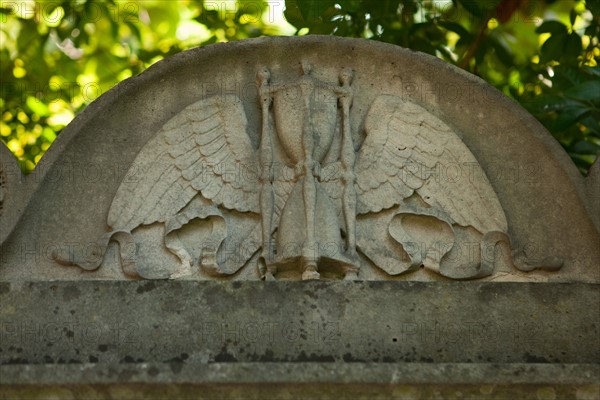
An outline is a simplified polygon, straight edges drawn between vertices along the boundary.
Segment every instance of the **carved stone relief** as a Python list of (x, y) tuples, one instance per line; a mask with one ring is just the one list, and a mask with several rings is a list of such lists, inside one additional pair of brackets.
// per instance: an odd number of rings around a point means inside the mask
[(0, 162), (0, 216), (2, 216), (4, 207), (4, 201), (6, 194), (5, 195), (6, 187), (6, 178), (2, 164)]
[[(512, 259), (507, 221), (499, 200), (478, 161), (452, 128), (420, 105), (393, 95), (379, 95), (371, 104), (364, 123), (361, 144), (353, 140), (351, 121), (354, 98), (362, 94), (353, 87), (353, 70), (341, 68), (337, 82), (316, 78), (309, 63), (303, 61), (296, 80), (280, 82), (265, 66), (256, 73), (261, 117), (259, 126), (249, 126), (241, 99), (234, 95), (215, 96), (192, 103), (168, 121), (143, 148), (114, 196), (106, 221), (111, 230), (98, 242), (98, 255), (92, 259), (80, 259), (74, 254), (54, 253), (57, 262), (90, 270), (99, 268), (110, 240), (117, 242), (123, 271), (132, 278), (184, 278), (198, 272), (212, 278), (232, 276), (243, 268), (252, 268), (261, 279), (361, 279), (361, 264), (371, 263), (391, 277), (424, 268), (451, 279), (471, 279), (493, 275), (498, 262), (505, 262), (524, 272), (539, 268), (558, 270), (563, 260), (553, 256), (536, 263)], [(139, 261), (139, 254), (157, 251), (170, 253), (177, 268), (150, 268)], [(474, 179), (456, 181), (439, 172), (443, 166), (468, 165)], [(150, 239), (145, 229), (160, 226), (161, 238)], [(247, 133), (256, 128), (260, 142), (256, 149)]]

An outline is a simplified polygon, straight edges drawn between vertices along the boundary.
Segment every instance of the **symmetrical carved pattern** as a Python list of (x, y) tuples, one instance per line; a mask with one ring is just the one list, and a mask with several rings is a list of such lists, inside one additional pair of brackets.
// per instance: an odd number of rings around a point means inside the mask
[[(450, 278), (465, 279), (489, 276), (495, 271), (497, 246), (509, 250), (507, 221), (497, 196), (472, 153), (448, 125), (420, 106), (392, 95), (379, 95), (371, 105), (364, 124), (364, 141), (359, 145), (353, 142), (351, 116), (354, 95), (353, 70), (340, 70), (339, 83), (324, 82), (313, 76), (310, 64), (303, 62), (301, 75), (292, 82), (274, 83), (267, 68), (258, 69), (257, 78), (261, 114), (258, 149), (251, 142), (245, 112), (240, 99), (234, 95), (212, 97), (192, 104), (168, 121), (135, 159), (136, 179), (125, 179), (117, 191), (108, 214), (109, 233), (100, 241), (100, 248), (105, 250), (110, 240), (119, 242), (123, 269), (128, 275), (150, 277), (139, 264), (133, 231), (146, 225), (163, 224), (164, 247), (179, 260), (179, 267), (169, 274), (172, 279), (192, 275), (196, 264), (204, 275), (216, 277), (235, 274), (254, 257), (260, 278), (273, 280), (278, 274), (293, 271), (304, 279), (319, 279), (321, 273), (352, 279), (360, 278), (360, 267), (367, 259), (391, 276), (424, 267)], [(435, 173), (448, 165), (469, 165), (477, 179), (452, 180)], [(200, 253), (193, 257), (183, 237), (183, 229), (205, 229), (198, 226), (211, 228), (199, 245)], [(67, 258), (56, 255), (57, 261), (91, 270), (99, 267), (103, 257), (91, 261), (79, 260), (72, 254)], [(541, 265), (517, 264), (518, 269), (560, 268), (561, 261), (552, 259)], [(477, 243), (473, 252), (460, 251), (468, 243)]]

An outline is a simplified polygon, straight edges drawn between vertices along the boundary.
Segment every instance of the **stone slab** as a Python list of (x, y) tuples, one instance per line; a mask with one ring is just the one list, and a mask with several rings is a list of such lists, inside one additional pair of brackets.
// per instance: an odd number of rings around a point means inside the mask
[(1, 283), (0, 288), (0, 362), (5, 365), (28, 364), (99, 364), (265, 362), (348, 362), (511, 363), (597, 363), (600, 358), (600, 292), (595, 284), (359, 282), (235, 282), (231, 283), (175, 281), (87, 282)]
[(585, 386), (600, 381), (600, 368), (597, 364), (483, 363), (331, 363), (302, 362), (296, 363), (219, 363), (199, 364), (180, 362), (166, 363), (149, 363), (108, 365), (104, 364), (18, 365), (0, 365), (1, 381), (3, 385), (16, 386), (31, 382), (40, 385), (70, 386), (87, 385), (183, 384), (194, 385), (288, 385), (302, 383), (312, 385), (342, 384), (371, 385), (409, 385), (413, 386), (430, 385), (466, 386), (505, 385)]
[[(96, 365), (75, 366), (69, 365), (54, 367), (64, 378), (59, 385), (52, 378), (56, 372), (49, 374), (50, 366), (0, 367), (4, 376), (14, 377), (16, 372), (47, 386), (30, 387), (15, 385), (0, 385), (0, 399), (64, 398), (109, 399), (119, 398), (136, 399), (160, 399), (171, 398), (194, 399), (295, 399), (402, 399), (406, 400), (450, 398), (455, 399), (555, 399), (596, 400), (600, 393), (600, 385), (588, 383), (600, 377), (597, 366), (584, 365), (512, 364), (508, 365), (420, 364), (330, 364), (300, 363), (292, 364), (215, 364), (199, 368), (183, 365), (176, 377), (168, 371), (172, 368), (163, 365), (117, 366), (106, 368)], [(87, 385), (77, 384), (82, 381), (97, 383)], [(122, 383), (108, 383), (117, 380)], [(300, 377), (304, 383), (298, 383)]]

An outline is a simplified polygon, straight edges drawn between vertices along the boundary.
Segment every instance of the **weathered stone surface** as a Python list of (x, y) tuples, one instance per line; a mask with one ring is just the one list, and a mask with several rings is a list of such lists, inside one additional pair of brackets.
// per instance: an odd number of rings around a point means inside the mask
[[(594, 399), (593, 395), (598, 393), (598, 385), (589, 385), (600, 378), (600, 367), (596, 364), (574, 364), (520, 363), (501, 364), (487, 363), (482, 364), (472, 363), (317, 363), (313, 362), (291, 363), (224, 363), (198, 364), (173, 362), (169, 363), (157, 363), (123, 364), (108, 366), (102, 364), (20, 365), (2, 365), (0, 369), (3, 373), (3, 383), (8, 385), (25, 381), (46, 385), (69, 385), (74, 386), (83, 381), (93, 385), (122, 384), (143, 384), (149, 381), (165, 385), (167, 389), (176, 389), (169, 384), (208, 384), (224, 386), (258, 384), (267, 385), (286, 385), (302, 382), (308, 385), (297, 385), (306, 390), (307, 386), (319, 385), (354, 384), (353, 389), (368, 389), (368, 385), (386, 385), (392, 391), (402, 395), (402, 390), (396, 390), (392, 385), (404, 385), (422, 390), (422, 385), (454, 388), (467, 387), (471, 390), (482, 390), (479, 395), (496, 394), (492, 387), (507, 385), (549, 390), (567, 387), (580, 387), (582, 393), (593, 397), (580, 397)], [(345, 394), (351, 394), (353, 390), (347, 390)]]
[(207, 398), (363, 398), (597, 398), (599, 393), (600, 324), (599, 163), (584, 179), (560, 147), (534, 118), (482, 81), (429, 56), (370, 41), (312, 36), (299, 38), (269, 38), (217, 45), (181, 53), (122, 83), (93, 103), (61, 134), (31, 176), (22, 177), (12, 156), (1, 145), (0, 186), (0, 398), (62, 397), (87, 398), (191, 396), (201, 389)]
[(590, 214), (595, 223), (598, 230), (600, 230), (600, 161), (597, 159), (592, 166), (586, 179), (587, 188), (588, 192), (588, 199), (587, 203), (589, 206)]
[[(401, 280), (479, 279), (513, 281), (600, 281), (598, 232), (591, 214), (595, 208), (593, 191), (549, 134), (528, 114), (481, 81), (428, 56), (375, 42), (322, 37), (257, 39), (184, 52), (117, 86), (87, 109), (67, 128), (39, 166), (39, 174), (25, 178), (22, 205), (28, 204), (21, 221), (2, 245), (0, 276), (3, 280), (163, 278), (256, 280), (261, 279), (322, 279)], [(15, 219), (17, 209), (0, 218)]]
[[(562, 398), (594, 399), (599, 389), (600, 321), (597, 307), (580, 306), (598, 304), (600, 295), (595, 284), (350, 282), (205, 282), (139, 281), (135, 282), (43, 282), (0, 285), (0, 338), (0, 393), (8, 398), (30, 398), (35, 394), (105, 398), (132, 393), (158, 397), (202, 391), (207, 398), (278, 398), (287, 394), (299, 398), (335, 393), (340, 399), (374, 395), (421, 399), (439, 395), (461, 398), (498, 398), (552, 395)], [(43, 391), (29, 387), (22, 384), (44, 385)], [(343, 389), (339, 384), (352, 384)]]
[(22, 213), (25, 208), (22, 202), (27, 195), (22, 184), (23, 177), (19, 166), (16, 159), (4, 143), (0, 143), (0, 239), (0, 244), (4, 241), (15, 226)]
[[(108, 367), (98, 364), (44, 366), (0, 366), (7, 385), (0, 387), (0, 395), (10, 400), (39, 398), (103, 398), (152, 399), (177, 398), (212, 399), (353, 399), (394, 399), (413, 400), (439, 398), (466, 399), (559, 399), (596, 400), (600, 392), (600, 385), (588, 383), (600, 379), (600, 370), (597, 365), (583, 364), (558, 365), (546, 364), (492, 364), (370, 363), (329, 363), (221, 363), (201, 366), (186, 364), (124, 364)], [(9, 383), (24, 381), (36, 382), (43, 386), (36, 387), (18, 386)], [(78, 385), (83, 381), (89, 385)]]
[(300, 284), (292, 282), (200, 282), (138, 281), (134, 282), (52, 282), (2, 285), (0, 323), (2, 339), (0, 362), (4, 364), (89, 363), (250, 362), (377, 362), (485, 363), (595, 363), (600, 357), (600, 294), (596, 285), (584, 284), (394, 282), (319, 282)]

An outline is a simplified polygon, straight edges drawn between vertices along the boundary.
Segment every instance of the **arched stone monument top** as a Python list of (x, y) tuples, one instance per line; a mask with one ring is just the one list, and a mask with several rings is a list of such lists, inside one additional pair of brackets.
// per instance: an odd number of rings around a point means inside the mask
[[(597, 190), (581, 176), (562, 148), (532, 116), (482, 80), (430, 56), (378, 42), (318, 36), (262, 38), (192, 49), (157, 63), (139, 76), (126, 80), (95, 101), (64, 130), (33, 173), (14, 189), (22, 207), (3, 208), (0, 222), (12, 221), (2, 232), (4, 258), (0, 267), (1, 280), (94, 279), (194, 279), (198, 280), (319, 279), (406, 280), (469, 279), (516, 281), (599, 282), (599, 233), (592, 216), (598, 208)], [(22, 252), (24, 242), (36, 250)]]
[(137, 77), (126, 80), (95, 101), (64, 130), (32, 174), (22, 178), (14, 156), (1, 147), (0, 192), (0, 390), (22, 399), (39, 390), (82, 398), (138, 392), (159, 393), (241, 393), (254, 398), (307, 398), (329, 392), (341, 400), (377, 390), (389, 396), (431, 396), (590, 398), (598, 395), (598, 313), (600, 277), (598, 163), (584, 179), (558, 144), (530, 114), (479, 79), (429, 56), (373, 41), (313, 36), (297, 38), (266, 38), (197, 48), (161, 61)]

